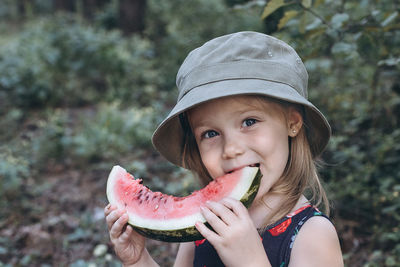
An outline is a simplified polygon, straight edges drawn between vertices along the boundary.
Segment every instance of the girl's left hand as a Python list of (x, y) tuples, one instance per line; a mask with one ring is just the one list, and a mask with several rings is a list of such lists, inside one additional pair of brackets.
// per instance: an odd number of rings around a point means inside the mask
[(226, 198), (219, 202), (208, 202), (206, 207), (202, 207), (202, 213), (204, 217), (214, 230), (211, 230), (201, 222), (196, 222), (196, 227), (201, 234), (213, 245), (221, 259), (226, 266), (270, 266), (269, 262), (262, 243), (261, 238), (254, 225), (245, 206), (240, 201), (230, 198)]

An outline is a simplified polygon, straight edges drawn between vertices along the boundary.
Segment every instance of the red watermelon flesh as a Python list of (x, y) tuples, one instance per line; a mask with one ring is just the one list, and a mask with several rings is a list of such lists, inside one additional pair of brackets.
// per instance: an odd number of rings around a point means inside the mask
[[(251, 191), (251, 202), (255, 195), (254, 190), (254, 181), (259, 171), (257, 167), (246, 167), (215, 179), (202, 189), (194, 192), (190, 195), (185, 197), (177, 197), (157, 192), (153, 192), (143, 184), (142, 179), (136, 179), (124, 169), (119, 166), (114, 166), (109, 176), (107, 183), (107, 196), (110, 203), (120, 208), (125, 208), (129, 216), (129, 223), (135, 227), (159, 231), (170, 231), (181, 230), (193, 226), (198, 221), (206, 222), (200, 212), (200, 207), (204, 205), (206, 201), (218, 201), (226, 197), (231, 197), (240, 200), (244, 198), (248, 199), (248, 192)], [(257, 192), (259, 184), (259, 180), (255, 189)], [(162, 240), (162, 238), (155, 238)]]

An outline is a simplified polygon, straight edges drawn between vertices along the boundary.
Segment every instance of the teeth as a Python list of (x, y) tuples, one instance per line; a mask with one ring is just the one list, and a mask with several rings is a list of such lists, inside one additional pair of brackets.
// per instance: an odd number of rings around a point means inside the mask
[(259, 164), (250, 164), (252, 165), (248, 165), (251, 167), (259, 167)]
[[(256, 164), (251, 164), (247, 166), (249, 167), (260, 167), (260, 163), (254, 163)], [(226, 172), (227, 174), (235, 172), (233, 170), (231, 171)]]

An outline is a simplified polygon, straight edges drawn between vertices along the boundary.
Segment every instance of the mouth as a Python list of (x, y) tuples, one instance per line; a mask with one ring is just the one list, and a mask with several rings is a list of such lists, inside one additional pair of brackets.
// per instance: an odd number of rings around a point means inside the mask
[(225, 173), (228, 173), (226, 174), (233, 173), (235, 171), (236, 171), (245, 167), (260, 167), (260, 163), (255, 163), (253, 164), (252, 164), (236, 168), (233, 169)]

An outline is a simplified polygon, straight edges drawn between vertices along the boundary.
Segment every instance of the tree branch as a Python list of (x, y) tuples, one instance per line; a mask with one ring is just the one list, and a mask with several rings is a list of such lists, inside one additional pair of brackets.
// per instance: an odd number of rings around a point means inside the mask
[(332, 28), (332, 27), (325, 19), (310, 8), (305, 7), (305, 6), (300, 3), (300, 5), (303, 9), (304, 10), (310, 13), (314, 16), (320, 20), (321, 20), (322, 23), (328, 26), (328, 28)]

